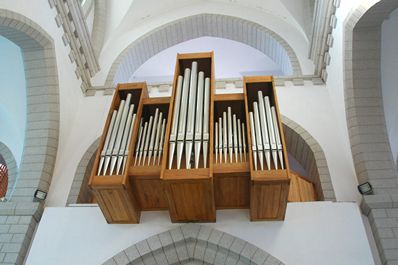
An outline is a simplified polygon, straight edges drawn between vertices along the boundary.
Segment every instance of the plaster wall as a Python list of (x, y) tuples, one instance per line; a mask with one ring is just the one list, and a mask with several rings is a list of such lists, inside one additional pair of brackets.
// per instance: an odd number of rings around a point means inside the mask
[[(288, 204), (286, 219), (282, 222), (249, 222), (248, 211), (240, 210), (225, 210), (217, 212), (217, 222), (202, 224), (230, 234), (247, 241), (264, 250), (288, 265), (374, 265), (358, 206), (352, 203), (313, 202), (315, 203), (294, 203)], [(98, 265), (127, 247), (151, 236), (168, 230), (181, 224), (171, 224), (167, 212), (144, 212), (141, 219), (141, 223), (136, 225), (108, 225), (98, 207), (68, 207), (66, 208), (46, 208), (35, 237), (26, 263), (27, 265), (52, 264)]]
[(388, 18), (382, 23), (381, 44), (381, 73), (382, 91), (384, 114), (386, 122), (387, 132), (394, 161), (397, 161), (398, 149), (398, 107), (397, 103), (398, 95), (398, 77), (397, 73), (398, 65), (398, 53), (395, 51), (398, 46), (398, 9), (394, 10)]
[(350, 146), (345, 144), (348, 140), (347, 135), (342, 134), (339, 128), (339, 118), (334, 111), (333, 106), (328, 90), (325, 86), (315, 86), (306, 81), (304, 86), (293, 86), (290, 82), (286, 82), (286, 85), (282, 87), (277, 87), (277, 93), (281, 114), (296, 122), (307, 130), (318, 142), (321, 146), (325, 154), (327, 161), (337, 201), (360, 201), (360, 196), (356, 189), (357, 182), (351, 156)]
[(21, 161), (24, 146), (24, 142), (26, 123), (26, 85), (24, 67), (21, 49), (12, 42), (5, 38), (0, 36), (0, 119), (1, 128), (0, 131), (0, 141), (4, 143), (11, 151), (16, 161), (18, 168)]

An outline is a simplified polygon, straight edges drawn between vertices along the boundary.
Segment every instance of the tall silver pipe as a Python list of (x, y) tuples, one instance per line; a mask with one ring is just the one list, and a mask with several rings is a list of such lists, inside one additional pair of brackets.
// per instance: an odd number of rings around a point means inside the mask
[(147, 135), (146, 135), (144, 147), (143, 152), (143, 160), (142, 165), (145, 165), (145, 163), (147, 155), (149, 149), (149, 145), (152, 131), (153, 131), (153, 116), (150, 116), (149, 122), (148, 124)]
[(111, 159), (112, 151), (115, 144), (117, 134), (120, 123), (121, 118), (125, 103), (125, 100), (121, 100), (116, 118), (115, 123), (112, 130), (111, 137), (109, 143), (108, 148), (105, 154), (106, 155), (105, 160), (103, 175), (106, 175), (106, 173), (108, 169), (109, 163)]
[(166, 120), (167, 119), (163, 119), (161, 133), (160, 143), (159, 150), (158, 161), (158, 165), (160, 164), (160, 160), (163, 153), (164, 138), (165, 134)]
[(267, 117), (267, 121), (269, 134), (270, 140), (270, 144), (272, 152), (272, 156), (275, 168), (276, 169), (278, 169), (278, 162), (276, 142), (274, 129), (273, 126), (271, 110), (270, 105), (269, 97), (265, 95), (264, 100)]
[(195, 151), (195, 168), (199, 167), (200, 154), (202, 142), (203, 126), (203, 120), (204, 98), (204, 72), (200, 71), (198, 75), (198, 82), (197, 97), (196, 108), (195, 129), (195, 147), (194, 145)]
[(261, 170), (265, 169), (264, 168), (263, 159), (263, 146), (262, 141), (261, 128), (259, 115), (258, 106), (257, 102), (253, 102), (254, 116), (255, 127), (256, 129), (255, 133), (256, 135), (257, 149), (260, 165)]
[(251, 135), (252, 144), (253, 158), (255, 170), (257, 170), (257, 148), (256, 139), (256, 135), (255, 131), (256, 131), (255, 125), (254, 123), (253, 112), (249, 112), (250, 129)]
[(143, 129), (143, 118), (141, 118), (138, 136), (138, 141), (136, 147), (134, 163), (135, 166), (137, 164), (138, 156), (140, 149), (140, 145), (142, 137)]
[(226, 164), (227, 162), (227, 152), (228, 148), (227, 131), (227, 116), (226, 112), (223, 112), (223, 150), (225, 161)]
[(215, 122), (215, 131), (214, 129), (215, 135), (215, 145), (214, 143), (215, 159), (216, 163), (218, 163), (218, 144), (219, 146), (218, 138), (218, 122)]
[(276, 113), (274, 105), (271, 109), (273, 121), (274, 128), (275, 132), (276, 144), (278, 152), (279, 159), (280, 161), (281, 169), (284, 169), (283, 155), (282, 148), (281, 137), (280, 135), (278, 123)]
[(160, 139), (161, 129), (163, 118), (163, 114), (164, 113), (160, 112), (157, 124), (155, 140), (154, 150), (154, 154), (153, 165), (155, 165), (159, 149), (159, 141)]
[(180, 169), (181, 162), (184, 144), (186, 129), (186, 124), (188, 96), (189, 88), (190, 76), (190, 72), (191, 72), (189, 68), (186, 68), (184, 74), (183, 87), (181, 104), (180, 108), (179, 121), (177, 139), (177, 169)]
[(116, 165), (117, 159), (121, 144), (123, 136), (124, 129), (126, 125), (127, 117), (129, 111), (131, 98), (131, 93), (128, 93), (126, 99), (124, 107), (122, 110), (122, 114), (119, 127), (117, 133), (116, 137), (115, 144), (112, 150), (111, 164), (110, 171), (110, 175), (112, 175), (114, 171)]
[(105, 142), (103, 148), (101, 152), (101, 157), (97, 173), (97, 175), (100, 175), (101, 171), (104, 161), (106, 151), (108, 148), (109, 143), (111, 136), (112, 131), (115, 121), (117, 113), (117, 110), (114, 110), (112, 114), (111, 120), (107, 133)]
[(179, 118), (180, 106), (181, 98), (181, 94), (183, 79), (182, 75), (178, 76), (176, 92), (176, 97), (175, 101), (173, 114), (172, 127), (170, 135), (169, 148), (169, 155), (168, 168), (171, 169), (173, 161), (173, 159), (176, 143), (177, 138), (177, 134)]
[(266, 163), (269, 170), (271, 169), (271, 161), (270, 159), (271, 155), (269, 139), (267, 121), (266, 116), (266, 112), (264, 104), (263, 96), (262, 91), (258, 91), (259, 108), (260, 120), (262, 136), (264, 152)]
[(228, 148), (230, 161), (228, 162), (232, 163), (233, 154), (233, 146), (232, 125), (232, 118), (231, 107), (229, 107), (227, 108), (228, 120)]
[(187, 169), (191, 168), (191, 163), (190, 163), (193, 145), (194, 137), (195, 114), (196, 106), (197, 84), (197, 62), (194, 61), (193, 63), (192, 61), (191, 72), (190, 80), (189, 103), (187, 121), (187, 125), (185, 143), (185, 149), (186, 167)]
[(141, 163), (141, 158), (142, 158), (145, 141), (148, 128), (148, 122), (145, 122), (144, 127), (143, 133), (142, 135), (142, 139), (140, 147), (139, 155), (138, 160), (138, 165), (142, 164)]
[(241, 127), (241, 123), (240, 119), (237, 119), (237, 123), (238, 135), (237, 134), (238, 138), (238, 146), (239, 158), (239, 162), (242, 162), (242, 136)]
[(132, 117), (133, 119), (134, 104), (131, 104), (129, 110), (125, 128), (124, 129), (122, 141), (120, 147), (120, 149), (117, 158), (116, 175), (119, 175), (120, 170), (123, 160), (124, 156), (127, 156), (128, 148), (126, 146), (128, 139), (129, 133), (132, 126), (131, 127)]
[(236, 114), (233, 114), (233, 144), (234, 150), (235, 162), (238, 162), (238, 145), (237, 128), (237, 123)]
[(158, 121), (159, 113), (159, 109), (157, 108), (156, 107), (155, 114), (153, 122), (153, 128), (151, 134), (149, 146), (148, 153), (148, 165), (150, 165), (150, 162), (154, 147), (155, 136), (157, 132)]
[(123, 159), (122, 173), (123, 175), (126, 168), (127, 158), (128, 153), (128, 149), (130, 145), (131, 137), (133, 130), (135, 122), (136, 116), (136, 114), (134, 114), (131, 123), (130, 130), (128, 136), (128, 138), (126, 146), (126, 153)]
[(218, 146), (220, 158), (220, 163), (222, 163), (223, 155), (223, 130), (222, 126), (223, 122), (221, 117), (219, 117), (219, 131), (217, 132), (219, 135), (219, 146)]
[(208, 167), (207, 166), (208, 143), (209, 141), (209, 117), (210, 115), (209, 111), (210, 105), (209, 107), (210, 97), (210, 78), (206, 77), (208, 78), (205, 78), (204, 101), (204, 105), (203, 132), (203, 156), (204, 168)]
[(245, 133), (246, 133), (245, 131), (246, 127), (245, 129), (245, 125), (246, 124), (242, 123), (242, 144), (243, 148), (244, 158), (245, 162), (247, 160), (246, 153), (246, 138)]

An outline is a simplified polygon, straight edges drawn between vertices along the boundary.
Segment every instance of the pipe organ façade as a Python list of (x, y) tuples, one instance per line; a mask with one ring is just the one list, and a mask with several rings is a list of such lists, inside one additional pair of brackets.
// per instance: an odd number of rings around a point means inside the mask
[(168, 210), (172, 222), (215, 222), (217, 209), (250, 209), (250, 220), (284, 220), (290, 180), (284, 139), (272, 76), (244, 77), (244, 86), (243, 93), (233, 94), (215, 94), (214, 57), (213, 52), (177, 54), (172, 93), (171, 97), (149, 98), (146, 83), (119, 84), (116, 89), (106, 122), (89, 183), (97, 201), (108, 223), (139, 223), (141, 211), (152, 210)]

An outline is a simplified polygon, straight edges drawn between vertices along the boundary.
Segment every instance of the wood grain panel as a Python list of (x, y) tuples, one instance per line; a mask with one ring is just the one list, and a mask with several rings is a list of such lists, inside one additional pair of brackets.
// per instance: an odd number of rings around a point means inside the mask
[(164, 181), (168, 201), (171, 220), (174, 222), (193, 222), (197, 221), (202, 222), (214, 222), (216, 217), (215, 214), (215, 207), (213, 193), (213, 188), (211, 180), (188, 180), (186, 181)]
[(163, 210), (168, 209), (168, 205), (165, 193), (163, 187), (163, 185), (159, 177), (136, 177), (132, 179), (134, 189), (134, 193), (140, 206), (141, 210)]
[(250, 195), (250, 213), (252, 221), (261, 220), (282, 220), (284, 219), (287, 203), (289, 188), (289, 180), (284, 181), (276, 182), (269, 183), (265, 182), (260, 182), (252, 181)]
[(249, 208), (250, 200), (249, 193), (250, 195), (250, 175), (247, 173), (226, 173), (219, 176), (214, 174), (214, 185), (215, 203), (217, 209), (224, 209)]
[(316, 194), (314, 184), (303, 178), (297, 174), (291, 172), (290, 177), (291, 175), (291, 180), (289, 192), (289, 199), (288, 197), (289, 202), (299, 202), (316, 201)]

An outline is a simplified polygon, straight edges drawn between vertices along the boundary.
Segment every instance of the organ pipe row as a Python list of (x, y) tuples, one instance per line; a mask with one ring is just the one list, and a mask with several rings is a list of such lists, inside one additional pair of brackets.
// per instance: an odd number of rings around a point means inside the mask
[(101, 154), (97, 175), (110, 175), (117, 174), (115, 175), (123, 174), (127, 160), (128, 149), (135, 120), (136, 114), (134, 114), (134, 104), (130, 104), (132, 95), (129, 93), (126, 98), (126, 100), (121, 100), (118, 110), (113, 110), (111, 121), (106, 136), (105, 142)]
[(138, 141), (136, 147), (135, 156), (135, 160), (134, 165), (141, 166), (147, 165), (150, 166), (152, 156), (153, 154), (152, 165), (160, 165), (160, 162), (163, 151), (163, 144), (165, 132), (166, 124), (166, 120), (163, 116), (163, 113), (156, 108), (154, 116), (150, 116), (148, 121), (144, 121), (144, 119), (141, 119), (138, 136)]
[[(184, 72), (184, 76), (179, 75), (177, 81), (176, 93), (172, 125), (169, 144), (169, 155), (168, 168), (171, 169), (173, 167), (174, 159), (176, 159), (176, 168), (180, 169), (183, 156), (184, 146), (185, 148), (185, 168), (189, 169), (193, 167), (199, 168), (201, 150), (203, 154), (203, 167), (206, 168), (207, 157), (209, 141), (209, 104), (210, 78), (204, 76), (204, 72), (200, 71), (198, 74), (198, 63), (194, 61), (190, 68), (186, 68)], [(173, 156), (176, 148), (176, 157)]]
[[(260, 165), (260, 170), (268, 169), (268, 170), (275, 169), (284, 169), (282, 146), (279, 130), (275, 107), (270, 105), (270, 101), (268, 96), (263, 97), (262, 91), (258, 91), (258, 101), (253, 102), (253, 112), (249, 112), (249, 117), (251, 132), (252, 146), (254, 166), (255, 170), (258, 170), (257, 159)], [(265, 166), (264, 163), (264, 157), (265, 159)]]
[(228, 163), (241, 162), (246, 161), (246, 148), (245, 125), (236, 115), (232, 113), (231, 107), (227, 107), (227, 112), (223, 112), (223, 116), (218, 118), (218, 122), (215, 122), (215, 128), (214, 132), (215, 138), (215, 159), (216, 163)]

